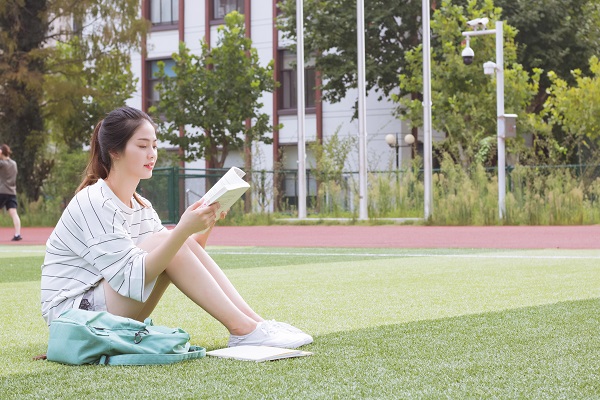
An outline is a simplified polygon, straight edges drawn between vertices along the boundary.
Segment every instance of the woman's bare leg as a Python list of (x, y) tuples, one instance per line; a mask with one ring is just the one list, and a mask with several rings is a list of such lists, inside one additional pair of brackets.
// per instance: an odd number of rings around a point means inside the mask
[[(234, 335), (244, 335), (254, 331), (258, 322), (241, 311), (228, 296), (186, 242), (166, 268), (164, 273), (169, 280), (162, 280), (162, 273), (153, 291), (147, 303), (148, 307), (144, 307), (144, 304), (117, 294), (114, 290), (105, 290), (106, 301), (108, 310), (119, 315), (141, 317), (152, 310), (168, 286), (168, 281), (173, 282), (184, 294), (220, 322)], [(165, 230), (143, 241), (138, 247), (150, 251), (159, 243), (164, 240), (164, 236), (170, 233)]]
[(102, 281), (104, 290), (105, 298), (107, 306), (107, 310), (113, 314), (122, 316), (142, 321), (149, 317), (171, 282), (166, 273), (162, 273), (158, 278), (152, 291), (146, 302), (143, 303), (121, 295), (116, 292), (105, 280)]
[(186, 243), (194, 253), (206, 269), (212, 276), (232, 302), (244, 313), (255, 321), (260, 322), (265, 320), (257, 314), (245, 301), (221, 269), (205, 250), (205, 249), (198, 244), (198, 242), (190, 238)]

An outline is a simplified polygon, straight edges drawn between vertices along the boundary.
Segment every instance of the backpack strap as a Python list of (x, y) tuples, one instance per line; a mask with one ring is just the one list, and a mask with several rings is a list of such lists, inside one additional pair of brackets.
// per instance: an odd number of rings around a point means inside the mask
[(207, 354), (205, 348), (197, 346), (190, 346), (188, 353), (162, 354), (126, 354), (111, 356), (104, 355), (100, 358), (99, 363), (101, 365), (141, 365), (164, 364), (169, 364), (187, 360), (202, 358)]

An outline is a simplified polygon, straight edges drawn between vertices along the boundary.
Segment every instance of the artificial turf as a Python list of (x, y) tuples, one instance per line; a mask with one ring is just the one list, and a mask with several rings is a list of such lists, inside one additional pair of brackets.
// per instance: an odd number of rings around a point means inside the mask
[[(316, 341), (304, 348), (315, 353), (310, 357), (262, 363), (207, 358), (173, 365), (137, 367), (67, 366), (45, 361), (34, 361), (32, 357), (46, 351), (48, 331), (39, 310), (39, 273), (43, 258), (38, 249), (32, 249), (31, 254), (16, 254), (0, 251), (0, 398), (311, 398), (569, 398), (592, 398), (600, 396), (600, 296), (599, 251), (536, 250), (532, 251), (452, 250), (208, 248), (249, 304), (262, 316), (289, 322), (312, 334)], [(192, 335), (192, 343), (212, 349), (226, 346), (227, 330), (171, 286), (152, 316), (156, 324), (182, 327)]]

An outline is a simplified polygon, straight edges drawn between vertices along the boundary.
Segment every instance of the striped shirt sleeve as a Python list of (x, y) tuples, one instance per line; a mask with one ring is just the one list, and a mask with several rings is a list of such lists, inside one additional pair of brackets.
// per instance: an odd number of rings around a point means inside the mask
[(96, 268), (115, 291), (124, 296), (143, 302), (147, 300), (153, 285), (146, 285), (145, 278), (145, 258), (147, 253), (135, 245), (128, 224), (117, 205), (100, 191), (83, 190), (77, 194), (73, 207), (80, 218), (78, 224), (81, 229), (86, 252), (81, 255), (87, 262)]

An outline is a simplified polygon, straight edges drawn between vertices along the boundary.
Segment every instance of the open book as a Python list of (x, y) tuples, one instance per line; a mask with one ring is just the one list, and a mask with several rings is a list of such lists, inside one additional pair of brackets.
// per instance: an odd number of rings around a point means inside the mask
[(219, 212), (229, 210), (232, 205), (250, 188), (250, 185), (242, 179), (245, 174), (242, 170), (236, 167), (231, 167), (225, 175), (202, 197), (209, 206), (217, 201), (220, 205)]
[(298, 357), (312, 355), (313, 353), (301, 350), (289, 349), (265, 346), (239, 346), (214, 350), (206, 352), (206, 355), (225, 358), (229, 358), (246, 361), (251, 361), (262, 362), (294, 357)]

